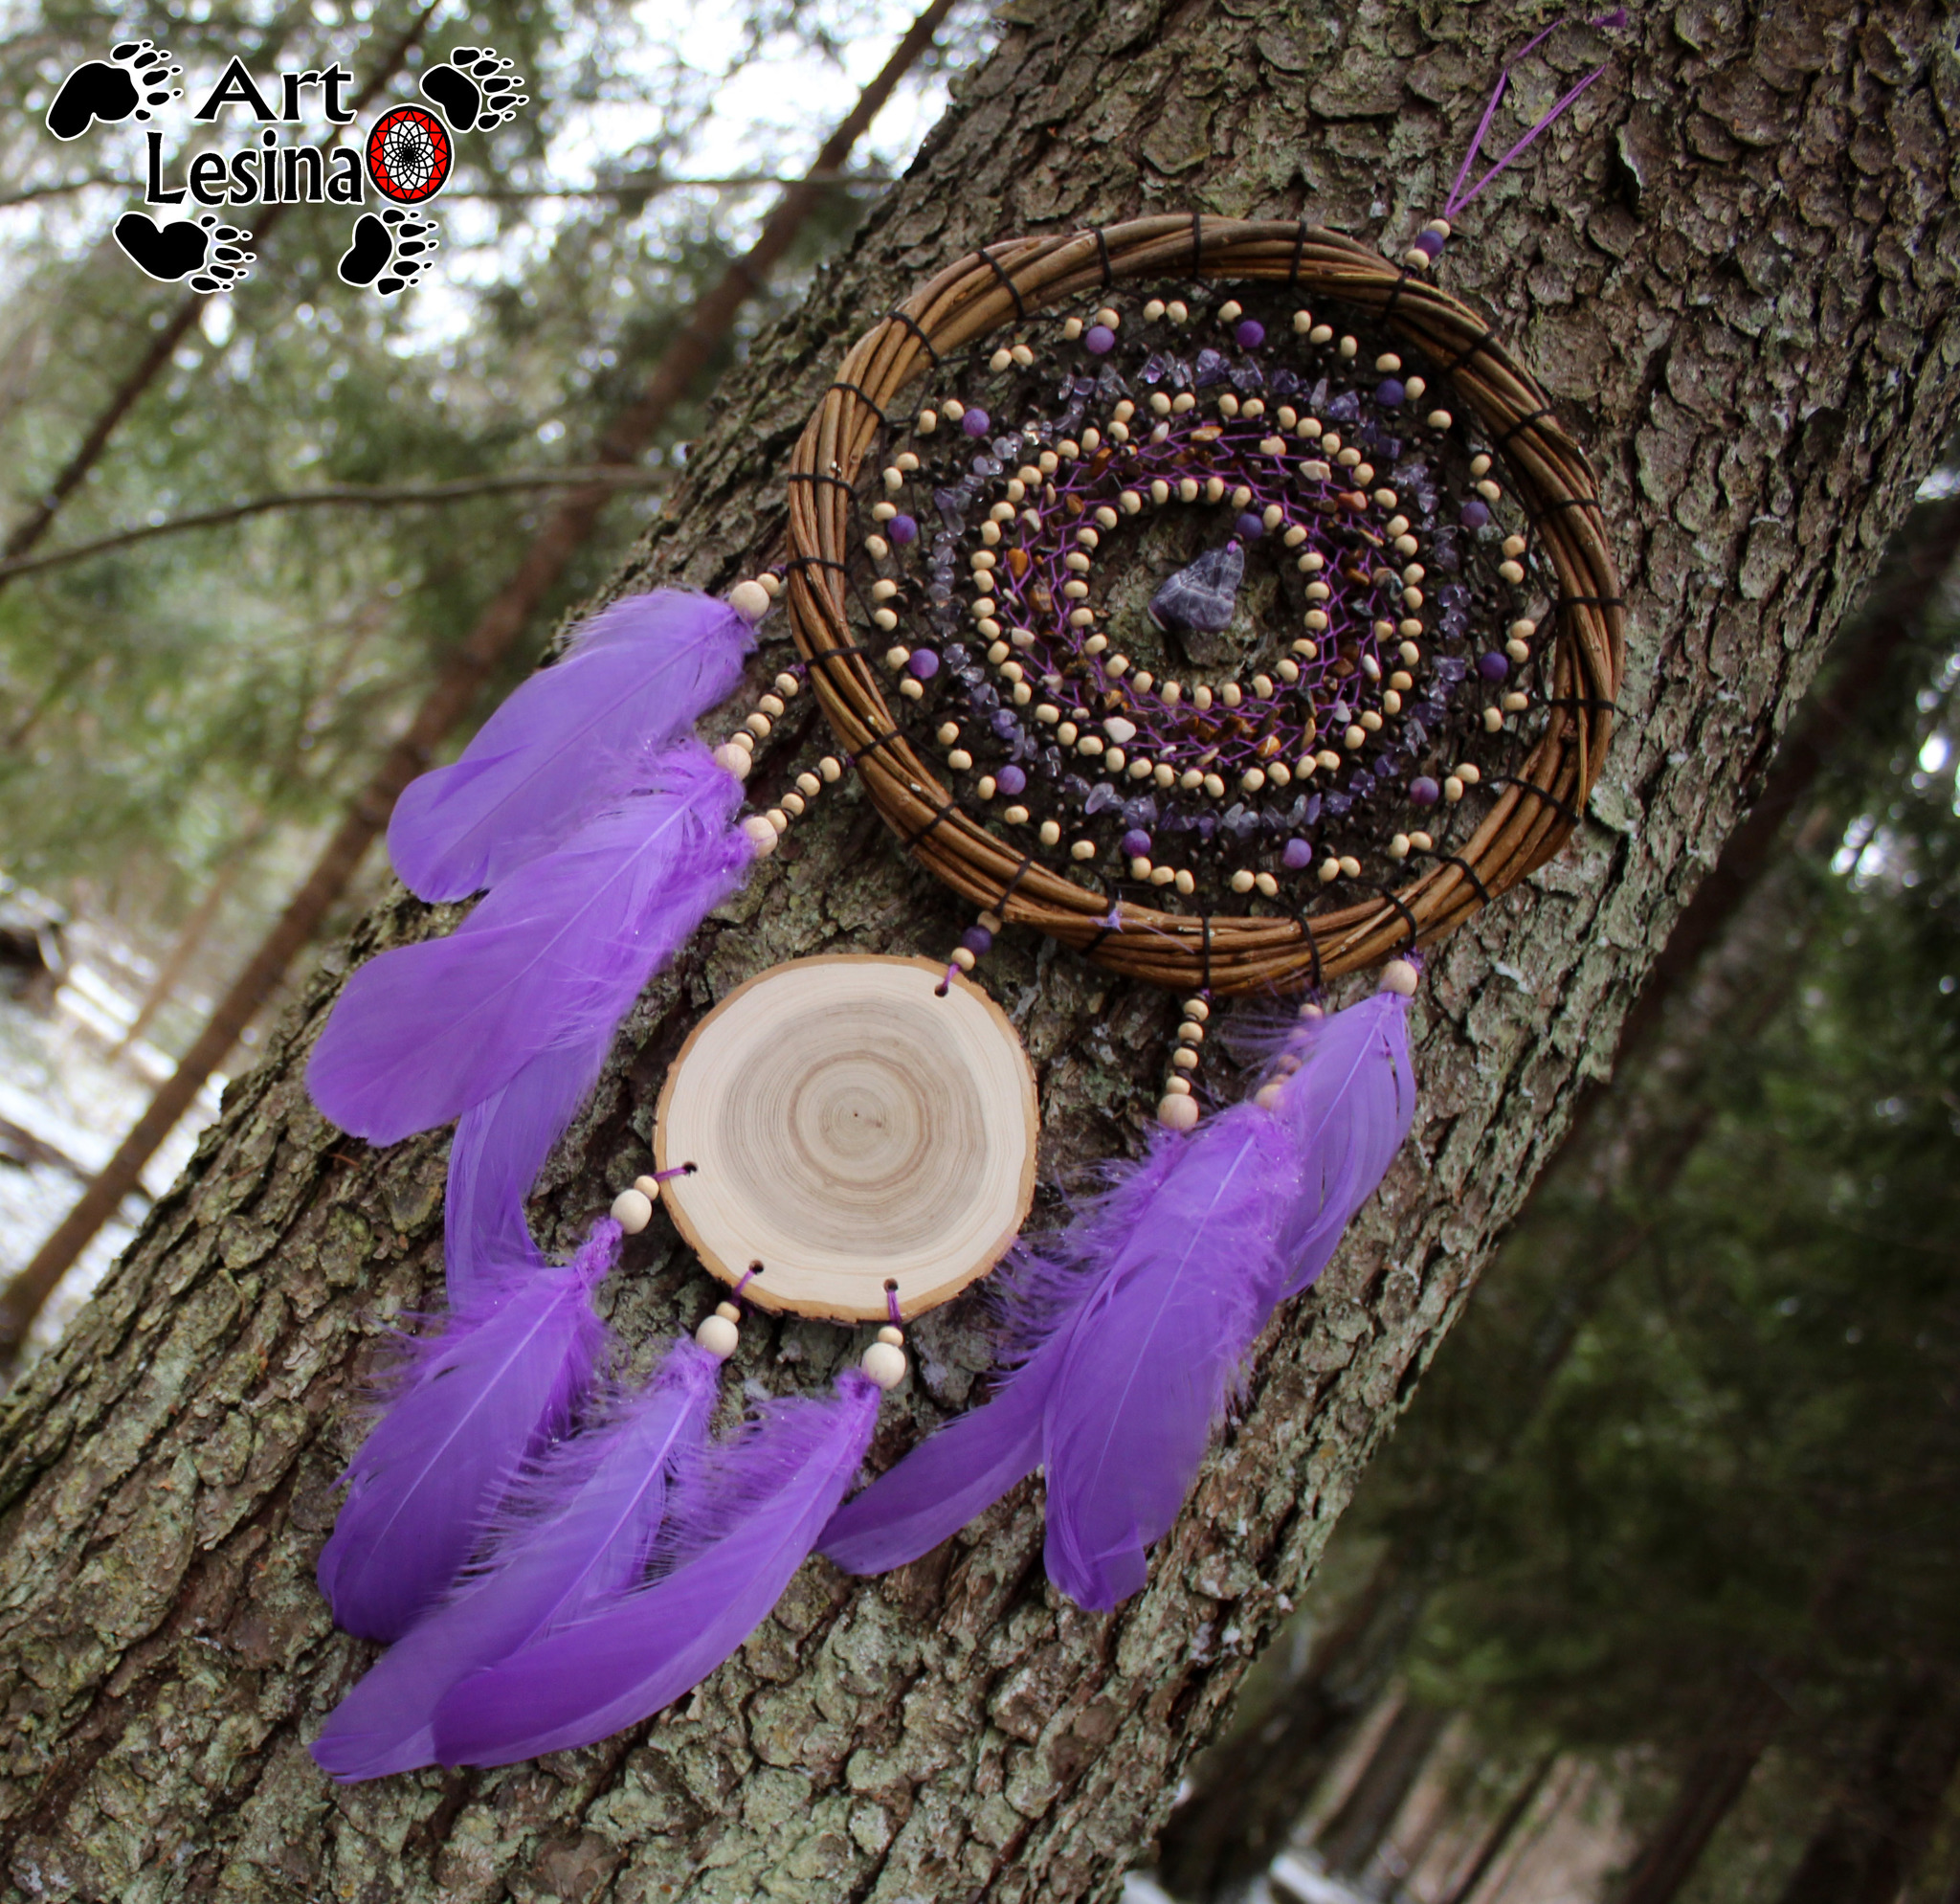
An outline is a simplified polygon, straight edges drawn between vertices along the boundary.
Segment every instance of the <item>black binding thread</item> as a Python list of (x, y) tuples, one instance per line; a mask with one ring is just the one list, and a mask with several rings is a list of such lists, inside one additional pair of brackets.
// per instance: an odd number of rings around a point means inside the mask
[(1486, 330), (1471, 343), (1469, 347), (1456, 355), (1444, 368), (1445, 374), (1452, 374), (1473, 361), (1479, 355), (1493, 351), (1500, 343), (1494, 332)]
[(983, 250), (979, 254), (992, 271), (999, 281), (1008, 291), (1013, 303), (1018, 322), (1026, 323), (1027, 312), (1024, 301), (1014, 281), (990, 251)]
[(1500, 457), (1506, 451), (1512, 439), (1530, 426), (1544, 420), (1557, 421), (1554, 413), (1547, 406), (1517, 418), (1496, 438), (1492, 448)]
[(1561, 594), (1558, 598), (1556, 606), (1559, 611), (1578, 607), (1592, 607), (1603, 610), (1623, 609), (1625, 605), (1622, 597), (1570, 596)]
[(1419, 933), (1416, 920), (1397, 892), (1384, 885), (1377, 887), (1381, 895), (1395, 910), (1407, 928), (1407, 949), (1413, 950), (1416, 947)]
[(1310, 962), (1309, 989), (1319, 991), (1324, 985), (1323, 965), (1316, 935), (1309, 921), (1302, 916), (1298, 921), (1309, 954)]
[(1203, 268), (1202, 259), (1202, 235), (1201, 213), (1194, 209), (1192, 213), (1192, 238), (1193, 255), (1192, 273), (1194, 278), (1201, 277)]
[(843, 392), (856, 397), (868, 408), (878, 419), (881, 428), (890, 429), (890, 421), (882, 408), (875, 402), (863, 389), (856, 383), (838, 380), (829, 387), (830, 392)]
[(936, 370), (942, 366), (943, 360), (930, 338), (908, 313), (897, 306), (886, 313), (887, 321), (898, 323), (903, 326), (925, 350)]
[(1298, 229), (1289, 270), (1288, 285), (1289, 291), (1298, 289), (1300, 273), (1308, 233), (1307, 221), (1303, 216), (1298, 222)]
[(808, 666), (814, 666), (856, 659), (863, 661), (868, 668), (873, 659), (869, 652), (854, 643), (847, 643), (841, 645), (815, 650), (806, 658)]
[(902, 850), (909, 852), (921, 841), (926, 838), (949, 816), (957, 814), (960, 810), (956, 803), (947, 802), (935, 809), (924, 825), (914, 832), (901, 836), (901, 845)]
[(1603, 506), (1599, 498), (1590, 495), (1557, 498), (1536, 507), (1526, 503), (1526, 512), (1536, 526), (1551, 515), (1573, 509), (1586, 508), (1600, 511)]
[(1199, 923), (1201, 928), (1201, 980), (1200, 991), (1208, 995), (1212, 988), (1212, 918), (1208, 913), (1201, 916)]
[(1529, 779), (1516, 776), (1497, 776), (1494, 781), (1495, 785), (1514, 787), (1536, 795), (1543, 803), (1552, 806), (1570, 826), (1577, 827), (1580, 817), (1567, 802), (1548, 789)]
[(856, 494), (855, 486), (840, 477), (823, 472), (791, 471), (785, 480), (791, 482), (804, 482), (826, 485), (840, 489), (855, 498)]
[(1464, 874), (1478, 894), (1480, 904), (1489, 906), (1492, 896), (1474, 867), (1459, 856), (1451, 854), (1435, 854), (1435, 858), (1441, 863), (1455, 866)]
[(1538, 704), (1548, 707), (1567, 707), (1617, 714), (1616, 703), (1613, 699), (1593, 696), (1545, 696)]
[(869, 741), (862, 747), (850, 752), (849, 756), (854, 766), (859, 766), (868, 755), (880, 750), (889, 750), (892, 744), (901, 739), (898, 728), (892, 728), (874, 733)]
[(812, 553), (799, 553), (785, 559), (783, 566), (786, 571), (812, 568), (821, 568), (849, 576), (848, 565), (836, 559)]
[(1031, 854), (1024, 853), (1017, 867), (991, 908), (1000, 914), (1005, 924), (1005, 908), (1023, 880), (1036, 864)]
[(1102, 274), (1102, 288), (1108, 290), (1113, 283), (1113, 263), (1105, 232), (1099, 226), (1095, 231)]
[(1386, 302), (1380, 314), (1381, 321), (1385, 323), (1391, 319), (1401, 295), (1412, 276), (1407, 268), (1398, 264), (1396, 268), (1396, 280), (1391, 289)]

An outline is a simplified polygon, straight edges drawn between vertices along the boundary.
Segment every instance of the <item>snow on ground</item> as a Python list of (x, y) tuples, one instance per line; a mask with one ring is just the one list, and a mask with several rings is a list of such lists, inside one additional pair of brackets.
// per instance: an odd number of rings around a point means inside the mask
[[(16, 1274), (70, 1207), (80, 1190), (79, 1176), (98, 1171), (148, 1103), (156, 1082), (171, 1068), (168, 1057), (142, 1042), (119, 1058), (111, 1054), (138, 1009), (127, 983), (122, 948), (84, 928), (69, 931), (70, 967), (50, 1012), (40, 1013), (0, 995), (0, 1118), (64, 1157), (73, 1169), (49, 1161), (13, 1162), (0, 1153), (0, 1278)], [(132, 1236), (145, 1206), (131, 1197), (121, 1216), (97, 1236), (41, 1312), (30, 1342), (31, 1357), (53, 1342)], [(223, 1077), (208, 1083), (192, 1109), (144, 1171), (144, 1185), (153, 1197), (168, 1187), (191, 1154), (198, 1131), (216, 1112)]]

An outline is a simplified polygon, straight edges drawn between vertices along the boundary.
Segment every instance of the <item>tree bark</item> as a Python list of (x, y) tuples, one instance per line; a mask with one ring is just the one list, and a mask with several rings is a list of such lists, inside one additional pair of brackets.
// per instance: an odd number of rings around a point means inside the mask
[[(1572, 849), (1437, 952), (1415, 1016), (1423, 1105), (1414, 1137), (1312, 1298), (1275, 1321), (1245, 1401), (1139, 1599), (1105, 1617), (1063, 1605), (1041, 1579), (1036, 1488), (1018, 1489), (958, 1541), (888, 1580), (854, 1583), (813, 1562), (750, 1644), (677, 1712), (591, 1750), (489, 1775), (429, 1773), (339, 1792), (318, 1778), (304, 1744), (372, 1650), (333, 1632), (310, 1579), (383, 1330), (439, 1290), (442, 1133), (374, 1154), (330, 1131), (306, 1105), (301, 1070), (349, 960), (446, 927), (455, 915), (394, 897), (319, 973), (98, 1296), (0, 1416), (0, 1600), (10, 1734), (0, 1763), (0, 1864), (18, 1897), (342, 1899), (1074, 1900), (1108, 1897), (1163, 1820), (1184, 1758), (1213, 1732), (1245, 1667), (1291, 1604), (1362, 1469), (1568, 1118), (1580, 1077), (1608, 1064), (1623, 1007), (1733, 821), (1744, 774), (1780, 727), (1954, 421), (1959, 239), (1949, 178), (1960, 82), (1928, 7), (1681, 2), (1641, 11), (1612, 73), (1465, 221), (1444, 275), (1521, 345), (1592, 442), (1623, 563), (1633, 628), (1622, 728)], [(986, 239), (1175, 207), (1312, 216), (1401, 245), (1440, 202), (1501, 56), (1482, 11), (1010, 0), (1002, 44), (807, 309), (758, 342), (629, 577), (724, 588), (778, 548), (784, 455), (849, 340), (931, 269)], [(777, 959), (821, 950), (916, 952), (952, 942), (960, 908), (900, 857), (851, 787), (821, 806), (638, 1005), (592, 1106), (555, 1158), (536, 1209), (546, 1241), (564, 1241), (644, 1161), (654, 1091), (684, 1032), (716, 995)], [(1042, 1073), (1047, 1176), (1135, 1141), (1175, 1003), (1010, 933), (987, 963)], [(969, 1396), (987, 1352), (970, 1304), (921, 1322), (917, 1377), (880, 1425), (880, 1463)], [(634, 1243), (611, 1317), (644, 1367), (656, 1336), (701, 1314), (715, 1295), (660, 1224)], [(850, 1350), (840, 1331), (793, 1323), (747, 1331), (741, 1374), (776, 1388), (813, 1388)], [(761, 761), (763, 791), (818, 738), (804, 717), (782, 723)], [(762, 670), (781, 665), (787, 638), (769, 623)]]

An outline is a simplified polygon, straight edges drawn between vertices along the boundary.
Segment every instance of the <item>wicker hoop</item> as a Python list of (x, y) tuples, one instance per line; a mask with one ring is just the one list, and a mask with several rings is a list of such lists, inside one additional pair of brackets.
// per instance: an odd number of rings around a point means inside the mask
[[(1117, 972), (1169, 987), (1228, 993), (1298, 989), (1436, 940), (1557, 853), (1576, 822), (1604, 759), (1624, 664), (1624, 613), (1596, 483), (1585, 455), (1551, 413), (1548, 397), (1467, 305), (1351, 239), (1306, 224), (1192, 215), (1143, 218), (1099, 232), (1005, 240), (955, 262), (856, 343), (797, 442), (789, 488), (789, 603), (794, 635), (825, 713), (883, 817), (919, 862), (972, 903), (1046, 932)], [(1190, 915), (1119, 903), (1024, 857), (962, 808), (896, 728), (870, 660), (854, 642), (846, 614), (845, 566), (855, 486), (894, 398), (940, 359), (1002, 326), (1125, 278), (1273, 281), (1349, 303), (1425, 353), (1447, 374), (1496, 445), (1558, 580), (1549, 722), (1520, 772), (1505, 784), (1462, 850), (1377, 899), (1303, 919)]]

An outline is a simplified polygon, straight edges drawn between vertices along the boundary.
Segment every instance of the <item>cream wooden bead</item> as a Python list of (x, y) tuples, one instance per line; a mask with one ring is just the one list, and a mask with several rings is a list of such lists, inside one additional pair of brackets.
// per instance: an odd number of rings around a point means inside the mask
[(611, 1216), (627, 1235), (636, 1235), (645, 1229), (651, 1221), (654, 1209), (653, 1201), (635, 1187), (620, 1191), (611, 1206)]
[(661, 1187), (657, 1178), (651, 1175), (642, 1175), (635, 1179), (633, 1188), (647, 1198), (650, 1202), (658, 1202)]
[(887, 1324), (878, 1330), (876, 1339), (895, 1347), (902, 1348), (904, 1341), (903, 1331), (893, 1325)]
[(777, 831), (766, 817), (752, 814), (741, 821), (742, 830), (751, 842), (757, 858), (767, 858), (774, 851), (778, 840)]
[(719, 1309), (703, 1318), (695, 1331), (695, 1339), (701, 1348), (718, 1360), (724, 1361), (733, 1355), (739, 1343), (739, 1331), (736, 1323), (727, 1318)]
[(1386, 964), (1381, 974), (1380, 989), (1403, 997), (1412, 997), (1416, 989), (1418, 975), (1415, 966), (1408, 960), (1396, 957)]
[(1284, 1087), (1281, 1082), (1275, 1081), (1262, 1086), (1254, 1095), (1254, 1102), (1259, 1107), (1270, 1110), (1276, 1109), (1281, 1101)]
[(753, 580), (743, 580), (731, 589), (727, 597), (728, 605), (745, 619), (752, 624), (759, 621), (770, 606), (770, 593), (760, 583)]
[(713, 757), (715, 763), (739, 780), (746, 779), (753, 765), (752, 756), (748, 750), (732, 743), (725, 743), (714, 750)]
[(907, 1358), (902, 1349), (887, 1341), (876, 1340), (865, 1350), (860, 1359), (861, 1370), (880, 1390), (889, 1391), (904, 1379), (908, 1369)]
[(1164, 1097), (1157, 1106), (1157, 1117), (1161, 1125), (1171, 1130), (1188, 1131), (1194, 1128), (1200, 1117), (1200, 1109), (1194, 1096), (1187, 1094), (1171, 1094)]

